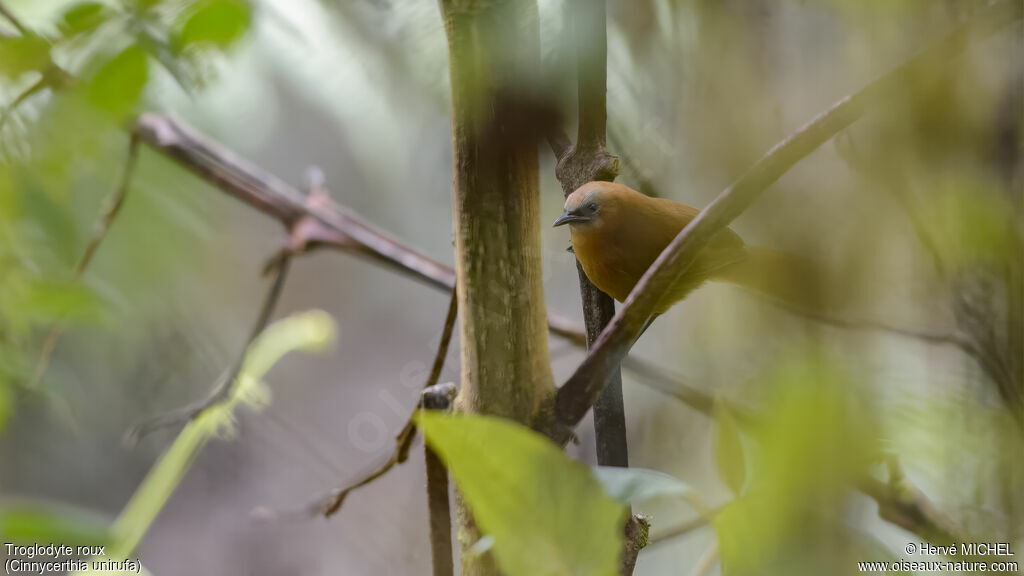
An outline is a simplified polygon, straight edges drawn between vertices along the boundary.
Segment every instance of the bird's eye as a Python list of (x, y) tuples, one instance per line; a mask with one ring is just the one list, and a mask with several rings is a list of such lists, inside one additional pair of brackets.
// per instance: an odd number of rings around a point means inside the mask
[(592, 202), (587, 205), (588, 210), (592, 212), (596, 212), (598, 208), (598, 207), (597, 203)]

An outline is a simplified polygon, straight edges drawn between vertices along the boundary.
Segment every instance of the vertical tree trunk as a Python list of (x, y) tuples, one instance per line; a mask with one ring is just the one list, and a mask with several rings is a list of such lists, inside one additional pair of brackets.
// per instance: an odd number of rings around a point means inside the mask
[[(462, 385), (455, 405), (458, 411), (502, 416), (529, 425), (534, 423), (540, 407), (549, 405), (555, 390), (549, 360), (541, 266), (537, 132), (541, 126), (536, 107), (524, 98), (537, 80), (539, 65), (539, 29), (536, 4), (531, 0), (440, 0), (449, 46), (453, 115), (454, 170), (454, 211), (458, 300), (462, 349)], [(460, 502), (458, 517), (464, 576), (494, 575), (498, 572), (489, 554), (472, 558), (464, 552), (480, 538), (466, 509)]]

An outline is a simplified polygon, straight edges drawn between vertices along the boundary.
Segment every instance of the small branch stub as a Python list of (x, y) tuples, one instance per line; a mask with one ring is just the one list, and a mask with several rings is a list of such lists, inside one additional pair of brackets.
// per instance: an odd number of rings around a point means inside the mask
[[(432, 553), (433, 576), (452, 576), (454, 572), (454, 560), (452, 550), (452, 530), (448, 472), (443, 462), (429, 446), (425, 446), (426, 485), (429, 514), (429, 528)], [(454, 383), (444, 383), (431, 386), (424, 390), (421, 397), (421, 404), (424, 410), (450, 412), (457, 390)]]

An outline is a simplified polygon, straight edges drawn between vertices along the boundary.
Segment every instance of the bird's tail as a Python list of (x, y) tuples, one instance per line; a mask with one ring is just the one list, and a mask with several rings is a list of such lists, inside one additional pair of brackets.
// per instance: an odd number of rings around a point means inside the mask
[(746, 258), (745, 258), (716, 272), (716, 279), (741, 286), (782, 301), (782, 303), (808, 310), (816, 310), (826, 305), (827, 297), (822, 266), (813, 260), (787, 252), (763, 247), (745, 246)]

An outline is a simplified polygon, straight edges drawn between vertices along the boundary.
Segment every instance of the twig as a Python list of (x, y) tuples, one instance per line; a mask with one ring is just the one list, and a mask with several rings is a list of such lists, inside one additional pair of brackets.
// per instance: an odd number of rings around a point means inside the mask
[(859, 490), (877, 502), (879, 517), (912, 533), (916, 534), (937, 545), (947, 545), (959, 542), (968, 542), (975, 541), (957, 527), (946, 517), (937, 510), (932, 502), (919, 489), (905, 481), (898, 484), (891, 483), (887, 484), (869, 476), (858, 484)]
[(633, 574), (638, 555), (641, 551), (649, 545), (649, 536), (650, 522), (648, 517), (638, 514), (634, 514), (627, 520), (624, 531), (624, 549), (621, 563), (620, 564), (620, 574), (623, 576), (629, 576)]
[[(139, 140), (134, 136), (130, 138), (125, 165), (121, 180), (112, 195), (107, 199), (107, 204), (95, 226), (91, 237), (82, 255), (75, 266), (73, 276), (77, 280), (82, 276), (92, 261), (95, 254), (111, 228), (122, 208), (126, 199), (132, 177), (137, 163)], [(65, 320), (60, 320), (52, 326), (43, 343), (33, 376), (28, 388), (35, 389), (48, 368), (50, 360), (66, 324)]]
[(788, 312), (806, 319), (829, 325), (837, 328), (860, 331), (874, 331), (883, 332), (907, 338), (915, 339), (932, 344), (954, 346), (971, 355), (975, 354), (973, 345), (965, 335), (957, 331), (952, 332), (920, 330), (895, 326), (879, 321), (867, 319), (850, 319), (832, 316), (813, 310), (800, 307), (784, 300), (772, 298), (764, 298), (771, 304)]
[[(335, 491), (325, 499), (320, 499), (312, 507), (314, 511), (328, 517), (338, 512), (347, 496), (353, 491), (369, 484), (384, 475), (395, 466), (403, 463), (407, 460), (412, 443), (416, 435), (416, 428), (411, 416), (396, 437), (395, 449), (386, 461), (358, 480)], [(458, 302), (456, 293), (453, 289), (439, 346), (435, 356), (432, 368), (423, 389), (429, 389), (437, 384), (447, 355), (457, 315)], [(417, 410), (422, 406), (418, 403)]]
[(153, 417), (130, 428), (124, 438), (124, 443), (129, 446), (133, 446), (148, 434), (159, 429), (175, 426), (196, 418), (208, 409), (221, 403), (229, 397), (241, 371), (249, 347), (268, 325), (281, 295), (290, 265), (290, 258), (286, 256), (278, 259), (273, 269), (275, 276), (267, 292), (256, 320), (243, 346), (228, 369), (217, 380), (205, 400)]
[[(429, 528), (432, 556), (433, 576), (454, 576), (454, 563), (452, 551), (452, 529), (448, 471), (442, 460), (429, 446), (425, 445), (426, 484), (429, 515)], [(456, 390), (453, 384), (433, 386), (424, 390), (420, 400), (424, 410), (450, 411)]]
[[(323, 195), (311, 195), (308, 199), (287, 183), (255, 166), (181, 122), (167, 116), (156, 114), (144, 114), (137, 119), (132, 131), (148, 146), (173, 160), (226, 193), (276, 219), (291, 231), (302, 226), (304, 235), (292, 235), (305, 239), (307, 243), (293, 247), (298, 251), (323, 247), (337, 248), (383, 263), (392, 269), (411, 276), (439, 290), (450, 291), (455, 288), (455, 273), (453, 269), (403, 244), (393, 236), (373, 225), (354, 212), (335, 203)], [(549, 313), (548, 321), (551, 332), (582, 346), (586, 337), (573, 320)]]
[[(854, 94), (841, 100), (795, 133), (776, 145), (742, 177), (726, 189), (674, 238), (636, 285), (619, 312), (608, 325), (576, 371), (557, 392), (555, 412), (557, 423), (552, 429), (558, 431), (572, 429), (592, 406), (652, 313), (655, 305), (680, 274), (684, 273), (710, 238), (744, 211), (761, 193), (794, 165), (834, 135), (851, 124), (869, 109), (912, 81), (938, 59), (949, 58), (962, 50), (973, 36), (990, 34), (1021, 18), (1020, 3), (1013, 0), (1001, 0), (981, 10), (977, 16), (926, 50)], [(569, 441), (564, 432), (559, 441)]]
[(33, 33), (7, 8), (5, 4), (0, 3), (0, 16), (2, 16), (10, 22), (22, 36), (29, 36)]
[(2, 131), (9, 117), (26, 101), (32, 96), (46, 88), (50, 82), (46, 75), (43, 76), (20, 93), (0, 112), (0, 131)]

